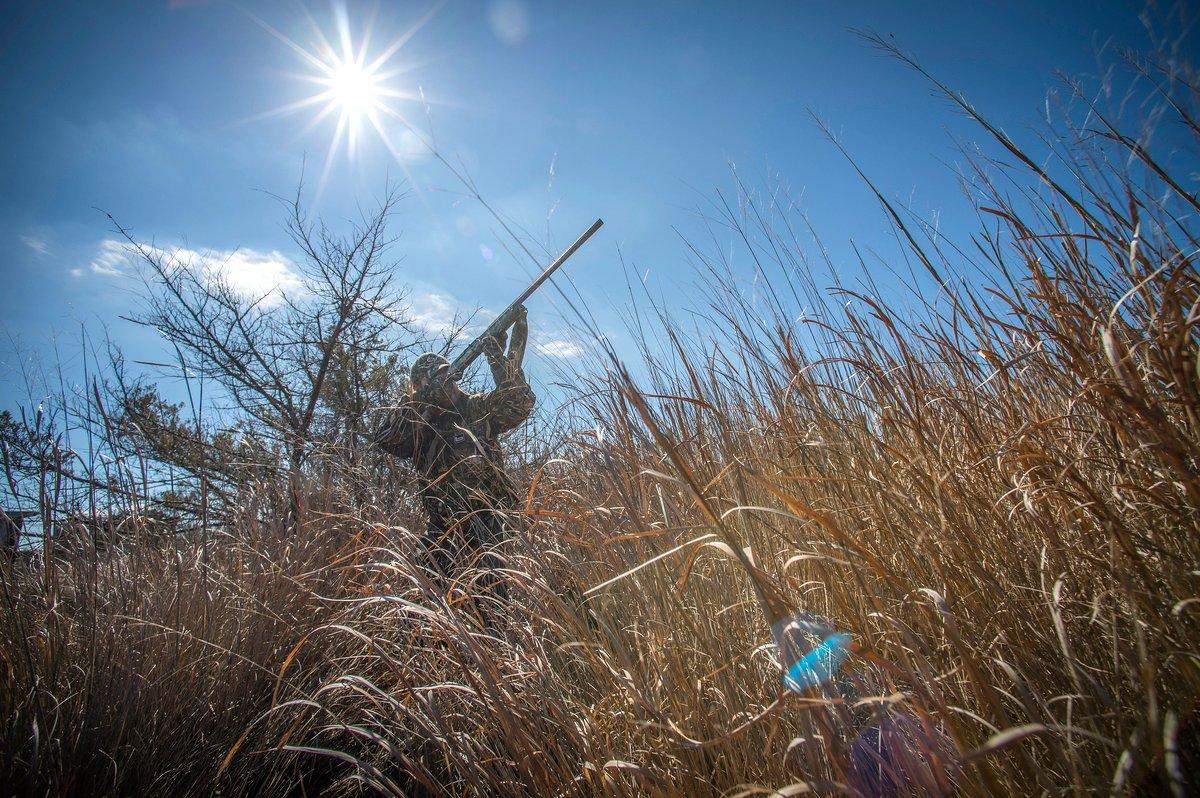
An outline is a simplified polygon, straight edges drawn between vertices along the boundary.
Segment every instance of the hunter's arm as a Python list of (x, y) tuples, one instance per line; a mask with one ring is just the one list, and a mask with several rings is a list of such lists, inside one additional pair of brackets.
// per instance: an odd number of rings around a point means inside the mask
[(476, 404), (476, 416), (489, 422), (498, 434), (514, 429), (526, 420), (532, 412), (536, 398), (529, 386), (520, 367), (502, 355), (494, 356), (490, 350), (485, 350), (496, 384), (495, 390), (473, 396), (473, 400)]
[(386, 412), (372, 439), (372, 444), (395, 457), (406, 459), (413, 459), (418, 450), (419, 431), (423, 424), (419, 414), (413, 403), (407, 402)]

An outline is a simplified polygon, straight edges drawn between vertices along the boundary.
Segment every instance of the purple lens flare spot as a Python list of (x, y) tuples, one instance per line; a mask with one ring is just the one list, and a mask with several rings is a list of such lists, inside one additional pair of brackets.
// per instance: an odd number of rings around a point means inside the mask
[(855, 795), (876, 796), (923, 795), (935, 798), (947, 798), (955, 793), (962, 766), (957, 747), (948, 735), (931, 720), (904, 709), (892, 709), (860, 733), (852, 743), (846, 781)]

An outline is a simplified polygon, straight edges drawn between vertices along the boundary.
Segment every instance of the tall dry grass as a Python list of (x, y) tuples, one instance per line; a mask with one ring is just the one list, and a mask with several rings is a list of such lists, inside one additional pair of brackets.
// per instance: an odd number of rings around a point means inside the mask
[[(710, 213), (715, 239), (737, 247), (690, 245), (701, 301), (684, 315), (640, 298), (631, 324), (642, 345), (636, 379), (612, 360), (579, 380), (575, 434), (526, 468), (525, 530), (509, 545), (506, 600), (468, 600), (470, 578), (451, 590), (422, 570), (411, 525), (387, 508), (388, 482), (377, 482), (378, 504), (335, 506), (314, 489), (306, 535), (284, 540), (270, 524), (231, 528), (206, 563), (189, 546), (74, 552), (27, 571), (5, 570), (3, 629), (4, 775), (17, 792), (91, 793), (615, 795), (884, 794), (1185, 794), (1200, 771), (1198, 636), (1198, 361), (1197, 201), (1184, 159), (1168, 160), (1078, 97), (1047, 152), (1024, 150), (948, 90), (998, 148), (995, 160), (977, 157), (968, 176), (980, 226), (968, 241), (952, 242), (876, 193), (907, 260), (896, 272), (910, 290), (878, 289), (869, 263), (852, 279), (843, 264), (828, 262), (803, 216), (774, 193), (760, 194), (740, 182)], [(854, 638), (856, 650), (832, 684), (799, 695), (782, 687), (767, 623), (784, 608), (820, 613)], [(1138, 60), (1130, 69), (1195, 153), (1196, 76)]]

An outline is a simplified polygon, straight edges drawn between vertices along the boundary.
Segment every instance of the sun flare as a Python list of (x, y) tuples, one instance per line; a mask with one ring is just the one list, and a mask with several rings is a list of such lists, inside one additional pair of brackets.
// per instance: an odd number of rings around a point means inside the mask
[(311, 109), (314, 115), (298, 134), (304, 135), (328, 120), (334, 126), (317, 190), (318, 197), (325, 187), (333, 160), (343, 141), (351, 161), (357, 157), (362, 132), (370, 127), (392, 156), (404, 166), (402, 154), (392, 142), (384, 121), (398, 122), (403, 130), (419, 136), (403, 115), (391, 105), (394, 100), (424, 101), (422, 94), (403, 91), (391, 85), (391, 80), (413, 69), (414, 65), (393, 64), (402, 47), (436, 11), (436, 6), (407, 31), (375, 54), (370, 54), (370, 42), (375, 20), (372, 15), (361, 29), (361, 36), (356, 42), (344, 4), (334, 3), (332, 7), (336, 28), (337, 46), (331, 41), (314, 18), (309, 17), (314, 44), (311, 49), (302, 46), (261, 19), (251, 14), (252, 19), (290, 49), (302, 62), (307, 71), (294, 76), (300, 80), (318, 87), (316, 92), (296, 101), (258, 115), (254, 119), (291, 114)]
[(380, 100), (375, 75), (364, 70), (356, 63), (340, 64), (326, 81), (333, 99), (348, 114), (359, 114), (374, 107)]

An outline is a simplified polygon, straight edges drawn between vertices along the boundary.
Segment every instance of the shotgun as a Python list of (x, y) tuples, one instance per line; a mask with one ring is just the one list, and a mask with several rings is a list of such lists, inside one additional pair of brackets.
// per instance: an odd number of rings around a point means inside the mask
[(517, 311), (531, 295), (587, 241), (603, 224), (602, 219), (598, 219), (556, 259), (500, 314), (491, 322), (484, 332), (470, 343), (453, 361), (448, 372), (448, 377), (453, 380), (459, 380), (465, 372), (483, 351), (483, 341), (490, 336), (500, 337), (515, 321)]

